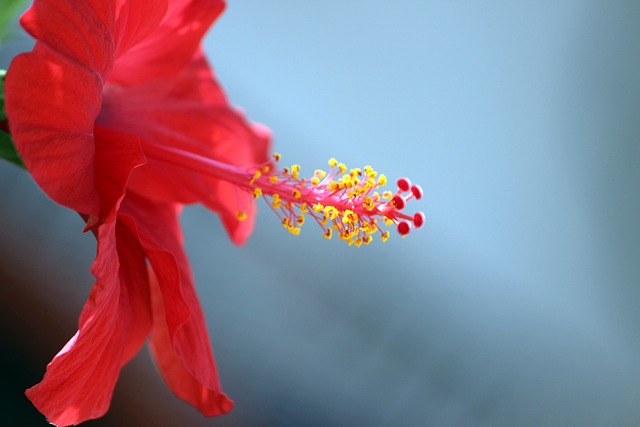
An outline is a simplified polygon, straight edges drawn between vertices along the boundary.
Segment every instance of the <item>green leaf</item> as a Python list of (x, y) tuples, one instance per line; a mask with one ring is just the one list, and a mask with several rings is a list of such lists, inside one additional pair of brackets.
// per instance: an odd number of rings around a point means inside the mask
[(0, 157), (26, 170), (25, 166), (17, 152), (13, 144), (11, 136), (7, 133), (1, 130), (0, 131)]
[(0, 69), (0, 121), (6, 120), (5, 106), (4, 84), (4, 79), (6, 74), (5, 70)]
[[(16, 150), (11, 137), (8, 133), (1, 129), (0, 130), (0, 158), (3, 158), (16, 165), (22, 168), (26, 168)], [(5, 70), (0, 70), (0, 122), (6, 121), (6, 116), (4, 106), (4, 79), (6, 72)]]
[(0, 44), (1, 46), (6, 31), (10, 26), (15, 15), (19, 12), (21, 7), (24, 5), (25, 1), (23, 0), (0, 0), (2, 4), (0, 7)]

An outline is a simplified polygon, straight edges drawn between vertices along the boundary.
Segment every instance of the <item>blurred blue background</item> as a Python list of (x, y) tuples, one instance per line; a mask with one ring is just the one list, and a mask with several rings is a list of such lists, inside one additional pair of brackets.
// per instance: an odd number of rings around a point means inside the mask
[[(321, 238), (321, 231), (309, 223), (298, 238), (288, 234), (263, 203), (254, 235), (244, 247), (232, 246), (215, 216), (199, 207), (188, 207), (183, 217), (187, 244), (225, 390), (237, 403), (231, 416), (207, 420), (170, 395), (150, 367), (146, 352), (126, 368), (107, 421), (115, 425), (142, 425), (151, 418), (132, 421), (131, 411), (164, 411), (161, 425), (220, 426), (635, 426), (640, 424), (640, 41), (640, 3), (617, 1), (506, 2), (361, 0), (317, 2), (234, 0), (205, 40), (205, 49), (232, 102), (274, 131), (274, 150), (283, 154), (283, 163), (301, 163), (304, 172), (325, 166), (331, 156), (352, 167), (370, 164), (390, 178), (407, 176), (424, 187), (425, 199), (412, 207), (426, 212), (427, 226), (404, 239), (399, 236), (358, 249)], [(96, 244), (84, 236), (77, 216), (51, 204), (21, 171), (8, 164), (0, 166), (0, 189), (7, 195), (2, 205), (5, 276), (48, 278), (35, 293), (41, 311), (54, 304), (66, 318), (60, 340), (48, 339), (47, 354), (37, 354), (46, 363), (74, 332), (75, 320), (92, 282), (88, 270)], [(5, 332), (32, 357), (43, 350), (32, 340), (38, 324), (22, 335), (5, 323)], [(39, 380), (45, 365), (37, 359), (30, 384)], [(34, 247), (41, 262), (33, 267)]]

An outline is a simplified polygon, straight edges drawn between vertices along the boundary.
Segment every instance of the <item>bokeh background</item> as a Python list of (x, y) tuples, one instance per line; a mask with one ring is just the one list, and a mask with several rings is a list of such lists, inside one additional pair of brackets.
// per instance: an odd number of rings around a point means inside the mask
[[(309, 223), (298, 238), (287, 234), (264, 204), (253, 237), (244, 247), (232, 246), (215, 216), (199, 207), (187, 207), (183, 217), (186, 240), (225, 391), (237, 402), (229, 416), (207, 419), (171, 395), (155, 371), (145, 349), (122, 373), (109, 415), (86, 426), (568, 426), (639, 426), (640, 418), (640, 3), (632, 1), (410, 1), (359, 0), (314, 2), (234, 0), (205, 40), (205, 49), (233, 103), (273, 130), (275, 151), (311, 172), (333, 156), (353, 167), (371, 164), (391, 178), (406, 175), (425, 188), (425, 200), (415, 206), (427, 213), (427, 225), (420, 231), (357, 249), (326, 239)], [(1, 414), (7, 425), (48, 425), (21, 393), (41, 378), (47, 362), (75, 332), (76, 319), (92, 283), (88, 270), (96, 248), (91, 235), (82, 235), (80, 217), (48, 201), (22, 170), (0, 163), (0, 324)], [(0, 54), (5, 68), (15, 51), (29, 47), (28, 39), (19, 35)]]

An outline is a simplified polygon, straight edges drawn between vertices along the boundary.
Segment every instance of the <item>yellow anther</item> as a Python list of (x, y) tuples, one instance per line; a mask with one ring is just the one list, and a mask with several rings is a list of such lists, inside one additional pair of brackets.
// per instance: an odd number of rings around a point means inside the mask
[(393, 197), (393, 193), (390, 191), (384, 191), (382, 194), (382, 198), (385, 199), (391, 199)]
[(353, 191), (354, 195), (357, 196), (358, 196), (364, 193), (366, 190), (365, 188), (357, 186)]
[(324, 170), (318, 169), (314, 171), (314, 176), (319, 177), (317, 178), (322, 179), (326, 176), (326, 172)]
[(299, 214), (296, 219), (296, 222), (298, 226), (302, 226), (304, 224), (305, 220), (305, 216), (303, 214)]
[(317, 203), (312, 206), (312, 207), (315, 212), (322, 212), (324, 210), (324, 206), (320, 203)]
[(343, 215), (342, 218), (342, 222), (346, 224), (350, 224), (357, 223), (358, 219), (358, 215), (354, 212), (350, 210), (345, 210)]
[(381, 238), (382, 242), (386, 242), (388, 239), (390, 235), (389, 231), (386, 231), (381, 233)]
[(387, 218), (384, 220), (386, 225), (389, 226), (393, 225), (394, 224), (393, 220), (392, 220), (388, 218)]
[(272, 199), (271, 206), (276, 209), (280, 208), (282, 206), (282, 202), (280, 198), (280, 195), (276, 193), (277, 194), (273, 194)]
[(262, 168), (262, 170), (264, 173), (268, 173), (270, 170), (270, 166), (266, 165)]
[(362, 172), (360, 168), (355, 168), (350, 170), (350, 175), (353, 179), (354, 178), (357, 176), (363, 175), (362, 174)]
[(240, 212), (237, 212), (236, 216), (239, 221), (243, 221), (247, 219), (248, 215), (244, 212), (238, 211)]
[(292, 177), (296, 179), (299, 177), (300, 167), (299, 165), (295, 164), (291, 166), (291, 169)]
[(257, 188), (257, 187), (253, 189), (253, 193), (254, 199), (256, 199), (263, 194), (261, 188)]
[(277, 162), (281, 159), (281, 155), (278, 153), (273, 153), (272, 156), (275, 160)]
[(290, 218), (283, 218), (282, 223), (283, 227), (287, 229), (290, 233), (295, 235), (299, 235), (301, 229), (298, 227), (293, 226), (293, 225)]
[(328, 162), (329, 166), (334, 167), (336, 167), (338, 165), (338, 161), (334, 158), (330, 158)]
[(370, 178), (374, 178), (377, 176), (377, 172), (370, 166), (368, 165), (364, 167), (364, 171), (365, 175), (366, 176)]
[(250, 181), (250, 184), (253, 185), (256, 179), (260, 178), (261, 174), (260, 170), (257, 170), (254, 174)]
[(361, 231), (368, 234), (372, 234), (376, 232), (377, 230), (377, 226), (373, 225), (370, 223), (366, 221), (363, 221), (362, 225), (360, 228)]
[(300, 206), (300, 212), (303, 213), (308, 213), (309, 211), (308, 206), (306, 202), (303, 202)]
[(320, 181), (320, 179), (316, 176), (315, 176), (311, 178), (311, 183), (314, 185), (318, 185)]
[(385, 186), (387, 183), (387, 179), (385, 175), (383, 174), (381, 174), (378, 179), (378, 184), (381, 186)]
[(301, 193), (298, 189), (294, 189), (292, 192), (293, 197), (297, 199), (301, 198)]
[(288, 229), (289, 232), (294, 235), (299, 235), (301, 230), (299, 227), (292, 227)]
[(270, 176), (269, 179), (270, 183), (274, 184), (278, 182), (278, 176), (274, 175)]
[(347, 170), (347, 168), (345, 164), (344, 163), (340, 163), (337, 165), (339, 169), (341, 174), (345, 174)]
[(332, 220), (336, 219), (338, 217), (339, 213), (339, 212), (335, 207), (331, 206), (326, 206), (324, 209), (324, 214)]
[(374, 202), (372, 198), (368, 196), (366, 196), (364, 197), (363, 206), (364, 208), (369, 211), (373, 210), (375, 206)]
[(371, 178), (367, 178), (363, 183), (362, 187), (364, 190), (368, 190), (374, 188), (375, 186), (375, 180)]
[(331, 228), (327, 228), (324, 233), (323, 236), (328, 239), (331, 239), (332, 237), (332, 230)]

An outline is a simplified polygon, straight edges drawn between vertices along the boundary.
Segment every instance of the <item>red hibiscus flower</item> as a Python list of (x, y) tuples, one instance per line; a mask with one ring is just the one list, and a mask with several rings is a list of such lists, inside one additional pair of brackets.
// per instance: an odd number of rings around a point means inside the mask
[(151, 351), (164, 378), (174, 393), (209, 416), (229, 412), (233, 404), (221, 390), (206, 328), (183, 247), (178, 218), (182, 205), (199, 202), (219, 214), (232, 240), (241, 245), (251, 233), (254, 216), (253, 198), (263, 197), (290, 233), (298, 234), (307, 216), (319, 224), (327, 239), (334, 234), (351, 245), (369, 244), (376, 233), (385, 242), (389, 236), (382, 224), (395, 225), (402, 236), (425, 223), (423, 213), (409, 215), (402, 212), (408, 200), (422, 197), (422, 189), (405, 178), (398, 179), (396, 193), (375, 191), (386, 184), (385, 175), (378, 175), (370, 166), (352, 170), (331, 158), (329, 171), (316, 170), (311, 178), (301, 178), (297, 164), (281, 170), (268, 158), (269, 132), (260, 126), (248, 123), (239, 112), (232, 109), (199, 48), (202, 36), (225, 6), (222, 0), (112, 0), (36, 0), (20, 21), (24, 27), (37, 41), (33, 51), (14, 58), (5, 80), (6, 108), (10, 132), (23, 162), (41, 188), (55, 201), (80, 213), (98, 240), (97, 256), (90, 270), (97, 279), (79, 319), (79, 331), (50, 362), (42, 382), (27, 390), (27, 396), (52, 423), (66, 427), (105, 414), (120, 370), (149, 338)]
[[(122, 0), (36, 0), (20, 22), (37, 41), (33, 51), (14, 58), (6, 78), (6, 109), (14, 142), (27, 168), (41, 188), (55, 201), (82, 214), (98, 240), (97, 255), (91, 269), (96, 281), (79, 320), (79, 330), (49, 364), (44, 379), (26, 394), (51, 423), (65, 426), (101, 416), (107, 411), (120, 368), (135, 355), (147, 338), (158, 367), (174, 393), (209, 416), (229, 412), (233, 404), (221, 390), (205, 324), (183, 248), (178, 218), (182, 204), (199, 202), (219, 213), (233, 241), (241, 244), (251, 232), (253, 213), (251, 195), (222, 180), (161, 162), (146, 155), (143, 145), (168, 146), (235, 166), (265, 164), (270, 139), (266, 130), (250, 124), (230, 107), (200, 50), (201, 38), (225, 5), (222, 0), (164, 0), (144, 1)], [(236, 212), (245, 211), (247, 219), (239, 222)]]

